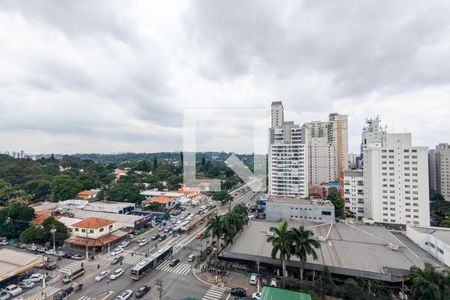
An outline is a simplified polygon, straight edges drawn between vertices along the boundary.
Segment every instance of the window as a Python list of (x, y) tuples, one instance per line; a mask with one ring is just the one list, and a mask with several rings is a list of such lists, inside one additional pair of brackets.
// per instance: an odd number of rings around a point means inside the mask
[(92, 230), (91, 228), (89, 231), (90, 234), (93, 234), (94, 232), (93, 228)]
[(113, 229), (113, 225), (111, 225), (113, 224), (109, 225), (109, 229)]
[(99, 231), (99, 232), (103, 232), (104, 230), (104, 228), (100, 228)]
[(79, 228), (75, 228), (75, 231), (78, 232), (79, 232)]
[(84, 233), (87, 231), (84, 229), (82, 229), (81, 232)]

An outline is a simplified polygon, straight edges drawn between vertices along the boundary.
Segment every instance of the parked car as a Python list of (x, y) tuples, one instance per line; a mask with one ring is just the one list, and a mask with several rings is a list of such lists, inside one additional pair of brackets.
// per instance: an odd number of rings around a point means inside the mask
[(134, 234), (128, 234), (128, 239), (132, 239), (136, 236)]
[(190, 255), (189, 256), (187, 261), (189, 262), (191, 262), (195, 261), (196, 257), (196, 256), (192, 254)]
[(48, 249), (50, 250), (45, 251), (45, 254), (50, 255), (54, 255), (56, 252), (52, 249)]
[(252, 274), (251, 275), (249, 282), (251, 285), (256, 285), (258, 280), (257, 274), (254, 273)]
[(165, 234), (161, 234), (158, 239), (158, 241), (162, 241), (166, 239), (167, 237), (167, 235)]
[(238, 287), (234, 287), (236, 288), (231, 288), (230, 293), (233, 296), (246, 296), (246, 290), (244, 288)]
[(26, 248), (26, 244), (22, 243), (16, 243), (15, 242), (14, 247), (21, 249), (25, 249)]
[(172, 259), (170, 263), (169, 264), (170, 267), (175, 267), (180, 261), (180, 260), (176, 258), (177, 259)]
[(120, 292), (118, 296), (117, 295), (116, 300), (125, 300), (129, 298), (130, 298), (130, 296), (134, 293), (130, 290), (125, 290), (121, 292)]
[(150, 291), (151, 287), (147, 285), (145, 285), (141, 287), (136, 291), (135, 296), (137, 298), (141, 298)]
[(38, 247), (34, 245), (31, 245), (25, 248), (29, 251), (35, 252), (36, 250), (37, 252)]
[(43, 275), (39, 273), (34, 273), (36, 274), (32, 274), (29, 278), (30, 281), (37, 282), (42, 281), (44, 277)]
[(124, 270), (120, 268), (118, 269), (117, 269), (113, 272), (112, 273), (109, 278), (112, 280), (114, 280), (118, 278), (123, 275), (124, 271)]
[(65, 253), (64, 253), (63, 257), (66, 258), (70, 258), (75, 254), (67, 252)]
[(23, 289), (29, 289), (33, 287), (34, 287), (35, 284), (36, 283), (28, 279), (26, 279), (19, 283), (19, 287), (21, 287)]
[(111, 270), (105, 270), (101, 272), (95, 277), (95, 281), (99, 282), (100, 281), (107, 277), (109, 275), (110, 271)]
[(74, 260), (83, 260), (84, 258), (85, 257), (79, 254), (75, 254), (70, 257), (70, 258)]
[(119, 246), (119, 247), (124, 248), (126, 248), (129, 244), (130, 246), (130, 242), (126, 241), (124, 241), (120, 243)]
[(37, 252), (45, 253), (48, 249), (45, 247), (40, 247), (42, 248), (37, 248)]
[(275, 278), (271, 278), (270, 285), (272, 287), (277, 287), (277, 280)]
[(137, 244), (141, 247), (142, 247), (146, 245), (147, 243), (148, 245), (148, 240), (147, 239), (143, 239)]
[(0, 245), (8, 245), (8, 240), (6, 239), (0, 239)]
[(260, 300), (261, 298), (261, 292), (256, 292), (252, 294), (252, 300)]
[(23, 289), (18, 286), (14, 284), (11, 284), (4, 288), (4, 289), (8, 294), (12, 296), (16, 296), (22, 293)]
[(151, 240), (153, 241), (158, 239), (160, 236), (159, 234), (155, 234), (157, 235), (152, 236)]
[(123, 248), (119, 247), (118, 247), (114, 249), (111, 253), (112, 256), (115, 256), (123, 252)]
[(111, 262), (112, 265), (118, 264), (119, 262), (123, 261), (124, 257), (125, 256), (119, 255), (117, 256), (115, 256)]
[(10, 298), (10, 295), (5, 291), (0, 291), (0, 300), (6, 300)]
[(66, 254), (62, 251), (56, 251), (54, 255), (60, 257), (64, 257), (65, 255)]

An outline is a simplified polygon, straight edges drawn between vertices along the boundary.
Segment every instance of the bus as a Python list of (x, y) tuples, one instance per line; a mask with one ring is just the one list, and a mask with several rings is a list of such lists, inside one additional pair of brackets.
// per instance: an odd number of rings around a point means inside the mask
[(137, 264), (131, 269), (131, 278), (134, 280), (139, 280), (154, 269), (160, 264), (167, 258), (173, 254), (173, 246), (168, 245), (163, 247), (156, 252), (149, 256), (150, 257), (145, 258)]
[(75, 279), (82, 276), (85, 272), (84, 268), (80, 266), (80, 267), (73, 269), (63, 275), (62, 282), (66, 284), (67, 283), (71, 282)]

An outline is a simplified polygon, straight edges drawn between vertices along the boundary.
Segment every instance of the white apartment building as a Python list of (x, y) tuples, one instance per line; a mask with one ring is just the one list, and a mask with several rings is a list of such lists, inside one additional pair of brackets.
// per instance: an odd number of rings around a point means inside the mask
[(269, 161), (269, 194), (281, 196), (293, 196), (308, 197), (308, 177), (307, 148), (304, 141), (306, 138), (299, 125), (294, 124), (294, 122), (285, 122), (283, 118), (283, 107), (280, 101), (272, 103), (272, 126), (270, 130)]
[(371, 218), (376, 222), (428, 226), (430, 222), (429, 195), (428, 168), (428, 147), (413, 147), (410, 133), (388, 134), (382, 143), (368, 144), (364, 152), (364, 209), (366, 217)]
[(446, 201), (450, 201), (450, 145), (446, 143), (442, 143), (437, 145), (435, 149), (430, 150), (428, 155), (429, 167), (429, 175), (430, 189), (440, 194), (444, 197)]
[(382, 143), (383, 143), (384, 140), (387, 133), (386, 131), (386, 127), (384, 128), (380, 126), (381, 121), (378, 116), (376, 118), (372, 119), (366, 119), (366, 126), (363, 128), (361, 144), (361, 154), (363, 154), (365, 149), (366, 149), (369, 144)]
[(365, 209), (364, 200), (364, 178), (362, 170), (348, 170), (344, 172), (344, 194), (345, 208), (355, 214), (356, 218), (360, 218), (364, 217), (364, 207)]
[(336, 179), (334, 168), (334, 155), (335, 153), (333, 144), (328, 141), (328, 123), (326, 122), (314, 121), (316, 122), (311, 122), (305, 123), (302, 127), (304, 133), (307, 137), (308, 145), (308, 157), (309, 165), (308, 163), (309, 183), (312, 185), (319, 185), (322, 183), (328, 183)]

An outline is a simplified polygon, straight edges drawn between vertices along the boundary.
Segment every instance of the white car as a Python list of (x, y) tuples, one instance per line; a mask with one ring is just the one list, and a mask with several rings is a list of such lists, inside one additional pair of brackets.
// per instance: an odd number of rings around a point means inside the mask
[(62, 257), (66, 254), (62, 251), (55, 251), (57, 252), (53, 255), (55, 255), (59, 257)]
[(0, 300), (6, 300), (10, 298), (10, 295), (5, 291), (0, 291)]
[(148, 240), (146, 239), (144, 239), (140, 241), (138, 245), (141, 247), (145, 246), (148, 242)]
[(8, 245), (8, 240), (4, 239), (0, 240), (0, 245)]
[(261, 292), (257, 292), (256, 294), (256, 292), (252, 294), (252, 300), (260, 300), (261, 298)]
[(277, 287), (277, 280), (274, 278), (272, 278), (270, 284), (271, 287)]
[(112, 256), (115, 256), (123, 252), (123, 248), (119, 247), (118, 247), (114, 249), (111, 253)]
[(50, 250), (45, 251), (45, 254), (50, 255), (54, 255), (56, 252), (52, 249), (48, 249)]
[(43, 275), (39, 273), (34, 273), (36, 274), (32, 274), (29, 278), (30, 281), (37, 282), (42, 281), (44, 277), (43, 276)]
[(110, 272), (110, 270), (105, 270), (101, 272), (95, 277), (95, 281), (99, 282), (100, 281), (107, 277)]
[(10, 285), (9, 285), (5, 288), (4, 289), (8, 294), (12, 296), (16, 296), (22, 293), (22, 289), (19, 286), (12, 284)]
[(114, 280), (118, 278), (123, 275), (124, 271), (124, 270), (120, 268), (116, 270), (110, 275), (109, 279), (110, 278), (112, 280)]
[(35, 284), (36, 283), (28, 279), (26, 279), (24, 280), (20, 283), (19, 282), (19, 287), (21, 287), (23, 289), (28, 289), (32, 288)]
[(249, 283), (252, 285), (256, 285), (257, 283), (258, 277), (257, 279), (257, 274), (254, 273), (252, 274), (251, 275)]
[(131, 243), (127, 241), (124, 241), (120, 243), (119, 245), (120, 246), (118, 247), (125, 248)]
[(117, 295), (116, 300), (125, 300), (129, 298), (130, 298), (130, 296), (134, 293), (130, 290), (125, 290), (121, 292), (120, 292), (118, 296)]

